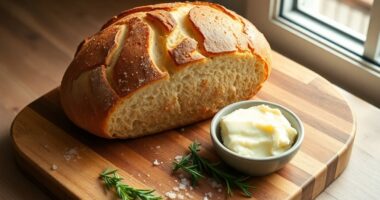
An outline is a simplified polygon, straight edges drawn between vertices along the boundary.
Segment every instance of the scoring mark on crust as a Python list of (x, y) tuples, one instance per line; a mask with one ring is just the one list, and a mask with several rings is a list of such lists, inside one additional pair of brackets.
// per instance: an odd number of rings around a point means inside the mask
[(155, 10), (147, 13), (147, 18), (152, 21), (156, 21), (160, 23), (164, 29), (165, 33), (167, 34), (173, 31), (175, 28), (177, 24), (175, 20), (171, 14), (170, 13), (170, 12), (163, 10)]
[(149, 40), (151, 32), (148, 25), (143, 21), (139, 18), (136, 17), (131, 19), (127, 22), (128, 27), (128, 31), (125, 43), (118, 59), (113, 69), (112, 74), (113, 82), (115, 90), (120, 96), (125, 96), (138, 89), (144, 85), (163, 78), (168, 75), (160, 71), (154, 64), (149, 54)]
[(197, 52), (196, 53), (197, 45), (197, 41), (191, 38), (184, 38), (180, 43), (180, 44), (173, 49), (169, 51), (172, 57), (177, 65), (180, 65), (188, 63), (199, 60), (204, 59), (205, 57)]

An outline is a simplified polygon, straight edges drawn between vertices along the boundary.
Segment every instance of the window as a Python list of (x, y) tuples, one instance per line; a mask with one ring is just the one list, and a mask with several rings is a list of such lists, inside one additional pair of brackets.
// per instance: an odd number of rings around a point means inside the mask
[(369, 21), (370, 15), (370, 11), (373, 4), (373, 0), (299, 0), (294, 2), (297, 9), (304, 14), (309, 16), (329, 26), (329, 27), (338, 29), (338, 30), (348, 34), (358, 40), (364, 41), (366, 37)]
[[(376, 25), (380, 23), (380, 19), (376, 18), (375, 14), (380, 13), (380, 8), (378, 4), (376, 9), (373, 5), (373, 0), (282, 0), (280, 8), (280, 17), (311, 32), (335, 45), (336, 45), (376, 65), (380, 65), (380, 61), (378, 53), (380, 26)], [(372, 11), (373, 20), (370, 20)], [(372, 29), (368, 30), (370, 26)]]
[[(258, 1), (246, 0), (241, 3), (246, 12), (245, 15), (265, 36), (274, 50), (302, 64), (323, 76), (331, 82), (376, 105), (380, 106), (380, 59), (379, 46), (380, 18), (380, 0), (276, 0)], [(224, 4), (227, 0), (217, 1)]]

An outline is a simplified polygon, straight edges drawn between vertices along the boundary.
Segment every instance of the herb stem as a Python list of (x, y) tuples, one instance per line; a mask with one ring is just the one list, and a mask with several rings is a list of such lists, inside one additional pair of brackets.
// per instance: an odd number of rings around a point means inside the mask
[(101, 173), (99, 179), (100, 177), (103, 181), (105, 185), (107, 190), (111, 190), (114, 189), (120, 199), (125, 200), (160, 200), (163, 198), (159, 196), (156, 196), (152, 193), (156, 190), (138, 189), (134, 188), (128, 185), (121, 182), (124, 178), (120, 177), (116, 170), (113, 170), (107, 169)]
[(211, 163), (206, 159), (201, 157), (198, 153), (200, 150), (200, 143), (194, 142), (188, 146), (190, 153), (183, 157), (180, 161), (174, 162), (174, 166), (173, 170), (174, 172), (180, 169), (190, 174), (191, 178), (192, 184), (196, 184), (200, 178), (204, 178), (204, 174), (206, 173), (212, 176), (217, 182), (221, 182), (225, 183), (228, 195), (231, 196), (233, 195), (232, 191), (232, 187), (238, 188), (242, 191), (243, 195), (247, 197), (251, 197), (252, 193), (248, 190), (253, 187), (249, 185), (245, 182), (249, 177), (244, 176), (238, 177), (228, 173), (220, 169), (220, 163)]

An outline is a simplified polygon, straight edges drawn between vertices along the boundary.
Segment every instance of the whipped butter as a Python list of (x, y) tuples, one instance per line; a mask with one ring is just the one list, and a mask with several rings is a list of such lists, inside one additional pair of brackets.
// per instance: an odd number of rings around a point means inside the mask
[(222, 139), (225, 146), (240, 155), (255, 158), (259, 158), (272, 156), (280, 154), (284, 152), (290, 148), (294, 142), (298, 132), (292, 127), (289, 122), (284, 116), (279, 109), (272, 108), (266, 105), (260, 105), (245, 109), (239, 109), (223, 117), (220, 122)]

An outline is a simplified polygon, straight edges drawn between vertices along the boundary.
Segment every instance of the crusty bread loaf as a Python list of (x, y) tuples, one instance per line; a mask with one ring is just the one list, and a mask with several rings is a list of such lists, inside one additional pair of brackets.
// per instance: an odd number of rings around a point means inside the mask
[(228, 104), (250, 98), (257, 92), (270, 73), (271, 59), (269, 46), (263, 35), (249, 22), (235, 13), (219, 5), (202, 2), (193, 3), (172, 3), (138, 7), (123, 12), (106, 23), (99, 32), (83, 41), (79, 46), (72, 62), (64, 75), (60, 89), (62, 106), (68, 117), (78, 126), (98, 136), (109, 138), (131, 138), (150, 134), (185, 125), (211, 117), (219, 109)]

